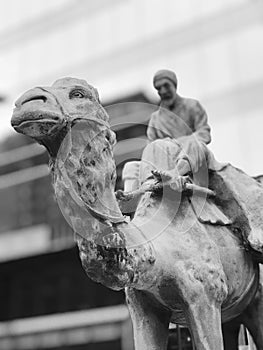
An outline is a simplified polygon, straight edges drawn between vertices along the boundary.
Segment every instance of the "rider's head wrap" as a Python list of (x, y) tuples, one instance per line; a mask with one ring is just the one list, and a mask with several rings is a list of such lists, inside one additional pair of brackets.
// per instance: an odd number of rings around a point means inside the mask
[(156, 72), (153, 79), (153, 84), (155, 88), (155, 82), (156, 84), (157, 80), (165, 78), (170, 80), (175, 86), (176, 88), (177, 86), (177, 79), (176, 75), (173, 71), (165, 69), (164, 69)]

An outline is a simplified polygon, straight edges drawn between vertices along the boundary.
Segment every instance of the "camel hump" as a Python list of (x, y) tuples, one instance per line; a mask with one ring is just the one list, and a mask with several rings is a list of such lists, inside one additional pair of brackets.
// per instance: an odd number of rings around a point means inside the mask
[[(225, 164), (215, 167), (211, 167), (207, 166), (197, 174), (193, 174), (193, 182), (204, 187), (207, 187), (216, 193), (216, 197), (212, 200), (208, 199), (200, 204), (200, 200), (197, 197), (192, 203), (193, 208), (196, 213), (198, 218), (202, 223), (227, 225), (233, 227), (233, 232), (239, 236), (248, 249), (255, 253), (257, 259), (263, 263), (263, 176), (259, 176), (255, 179), (230, 164)], [(173, 169), (179, 156), (181, 156), (181, 145), (175, 141), (173, 142), (169, 139), (164, 139), (160, 140), (156, 140), (148, 145), (145, 149), (142, 156), (142, 161), (126, 165), (125, 180), (129, 178), (132, 183), (135, 187), (139, 186), (152, 176), (152, 171), (156, 169), (163, 170), (169, 170)]]
[(253, 176), (254, 179), (258, 182), (262, 184), (263, 184), (263, 175), (256, 175), (258, 176)]
[(263, 178), (257, 179), (251, 177), (239, 169), (229, 164), (229, 165), (219, 171), (211, 171), (209, 178), (209, 188), (213, 189), (217, 194), (216, 199), (216, 204), (224, 213), (227, 217), (231, 218), (235, 226), (245, 241), (247, 241), (249, 247), (258, 252), (257, 256), (263, 263), (263, 184), (259, 180)]

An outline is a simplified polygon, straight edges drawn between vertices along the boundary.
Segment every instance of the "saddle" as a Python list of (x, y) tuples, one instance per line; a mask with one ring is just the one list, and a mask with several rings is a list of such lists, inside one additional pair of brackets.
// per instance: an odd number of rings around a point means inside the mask
[[(183, 191), (188, 195), (190, 204), (198, 219), (202, 224), (227, 226), (240, 240), (245, 249), (250, 252), (257, 262), (263, 263), (263, 184), (243, 172), (239, 169), (227, 164), (219, 170), (209, 170), (209, 176), (208, 189), (194, 184), (189, 184), (185, 186)], [(120, 206), (124, 214), (134, 212), (141, 196), (146, 192), (157, 192), (163, 186), (161, 182), (157, 184), (151, 181), (145, 182), (140, 186), (138, 186), (138, 170), (141, 162), (132, 162), (131, 164), (127, 163), (122, 175), (125, 181), (127, 173), (129, 181), (134, 178), (136, 185), (132, 187), (130, 181), (128, 191), (116, 193), (119, 200)], [(199, 200), (199, 196), (206, 196), (205, 200)], [(197, 196), (192, 195), (192, 191), (196, 191)]]

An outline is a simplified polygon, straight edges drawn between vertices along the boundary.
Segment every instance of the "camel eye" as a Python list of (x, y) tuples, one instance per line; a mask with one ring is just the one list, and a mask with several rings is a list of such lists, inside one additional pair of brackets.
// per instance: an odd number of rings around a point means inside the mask
[(85, 97), (85, 93), (83, 91), (79, 90), (74, 90), (70, 92), (69, 97), (70, 99), (75, 98), (83, 98)]

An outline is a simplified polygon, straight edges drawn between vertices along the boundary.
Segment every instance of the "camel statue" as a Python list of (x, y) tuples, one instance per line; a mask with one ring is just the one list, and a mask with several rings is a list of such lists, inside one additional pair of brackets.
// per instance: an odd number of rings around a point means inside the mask
[[(195, 209), (201, 203), (212, 202), (213, 198), (204, 201), (204, 193), (196, 187), (195, 207), (191, 205), (193, 193), (189, 188), (180, 193), (153, 180), (148, 180), (146, 190), (142, 192), (132, 221), (122, 214), (114, 192), (116, 173), (112, 150), (116, 135), (111, 131), (107, 113), (100, 104), (97, 90), (83, 80), (72, 78), (64, 78), (56, 81), (51, 87), (37, 87), (26, 92), (16, 102), (11, 124), (16, 131), (29, 136), (47, 148), (50, 156), (51, 170), (56, 197), (63, 213), (74, 229), (83, 267), (90, 278), (115, 290), (124, 289), (133, 325), (135, 345), (136, 350), (165, 350), (167, 346), (169, 322), (188, 325), (196, 350), (238, 350), (238, 332), (241, 322), (248, 328), (258, 349), (263, 349), (263, 296), (262, 287), (263, 275), (258, 263), (243, 243), (240, 227), (246, 227), (246, 221), (238, 228), (222, 214), (221, 219), (210, 223), (199, 219)], [(227, 189), (221, 191), (222, 198), (217, 205), (228, 206), (230, 215), (237, 203), (233, 200), (227, 201)], [(220, 176), (215, 173), (212, 177), (213, 191), (220, 191)], [(251, 178), (250, 181), (258, 192), (263, 193), (263, 186)], [(236, 171), (232, 177), (237, 178), (238, 171), (230, 167), (227, 172)], [(153, 142), (147, 146), (148, 151), (156, 146)]]

